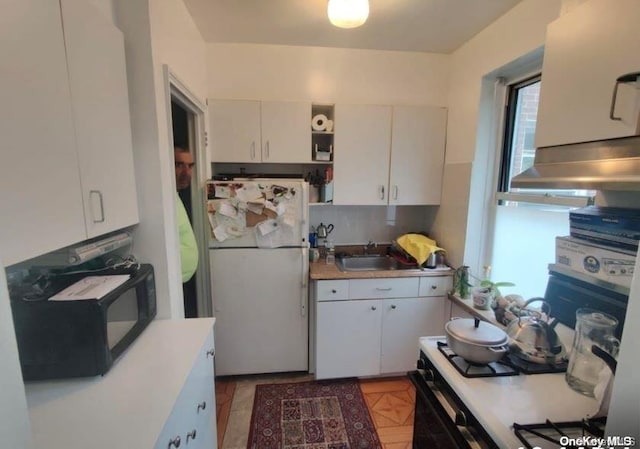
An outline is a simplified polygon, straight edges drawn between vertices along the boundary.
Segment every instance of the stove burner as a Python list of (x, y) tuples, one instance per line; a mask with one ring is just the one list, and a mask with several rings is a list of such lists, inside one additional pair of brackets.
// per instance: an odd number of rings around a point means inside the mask
[(508, 353), (500, 362), (511, 366), (523, 374), (534, 374), (557, 373), (561, 373), (566, 372), (568, 364), (567, 360), (556, 364), (544, 364), (527, 361), (513, 354)]
[[(556, 423), (546, 420), (545, 423), (523, 425), (516, 423), (513, 424), (514, 432), (527, 449), (532, 449), (535, 447), (546, 447), (544, 443), (553, 443), (557, 447), (561, 447), (560, 438), (566, 436), (574, 438), (583, 437), (592, 437), (603, 438), (606, 422), (606, 418), (593, 418), (591, 419), (585, 419), (580, 422), (560, 422)], [(567, 449), (571, 449), (573, 447), (567, 447)]]
[(487, 364), (479, 364), (467, 361), (452, 351), (445, 342), (438, 341), (437, 343), (438, 349), (452, 364), (462, 376), (469, 378), (489, 377), (512, 376), (520, 374), (516, 368), (500, 362), (494, 362)]

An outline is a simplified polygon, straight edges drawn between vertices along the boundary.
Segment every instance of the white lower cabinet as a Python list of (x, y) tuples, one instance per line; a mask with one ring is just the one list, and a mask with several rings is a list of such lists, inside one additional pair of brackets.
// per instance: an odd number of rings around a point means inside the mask
[(382, 306), (382, 329), (380, 373), (391, 373), (407, 371), (415, 369), (418, 356), (419, 346), (418, 339), (423, 336), (443, 335), (444, 329), (444, 321), (446, 300), (441, 297), (426, 297), (422, 298), (412, 298), (390, 299), (384, 300)]
[(380, 300), (356, 300), (352, 301), (330, 301), (317, 303), (317, 328), (316, 377), (320, 379), (330, 378), (373, 375), (379, 373), (380, 365), (380, 353), (381, 323), (382, 313)]
[[(398, 373), (414, 369), (418, 354), (418, 340), (420, 336), (443, 335), (448, 310), (445, 294), (451, 283), (451, 276), (378, 279), (362, 279), (317, 281), (315, 287), (316, 308), (315, 327), (315, 372), (318, 379)], [(336, 289), (336, 282), (349, 284), (349, 298), (337, 299), (325, 293)]]
[(196, 449), (204, 448), (209, 449), (216, 447), (216, 411), (214, 381), (214, 346), (213, 333), (210, 333), (198, 356), (176, 401), (169, 417), (155, 445), (155, 449), (171, 449), (181, 447)]

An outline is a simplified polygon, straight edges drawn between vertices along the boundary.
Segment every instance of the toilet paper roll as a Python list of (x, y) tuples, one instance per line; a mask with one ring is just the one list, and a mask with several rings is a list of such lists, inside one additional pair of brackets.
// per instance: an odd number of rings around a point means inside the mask
[(326, 129), (326, 125), (328, 120), (325, 114), (316, 114), (312, 119), (312, 129), (316, 131), (323, 131)]

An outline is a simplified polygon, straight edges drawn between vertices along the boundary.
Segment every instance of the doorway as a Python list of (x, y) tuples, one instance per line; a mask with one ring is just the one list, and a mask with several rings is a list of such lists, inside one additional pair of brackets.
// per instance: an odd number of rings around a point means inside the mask
[(171, 123), (170, 136), (172, 159), (174, 146), (186, 149), (192, 154), (195, 164), (189, 188), (178, 190), (178, 194), (184, 205), (193, 229), (198, 248), (198, 267), (196, 272), (190, 280), (183, 284), (183, 291), (185, 318), (205, 317), (212, 316), (212, 308), (210, 296), (210, 284), (208, 249), (208, 226), (206, 221), (207, 217), (203, 206), (198, 207), (205, 204), (203, 187), (208, 176), (204, 119), (204, 105), (178, 80), (171, 73), (168, 66), (164, 66), (168, 117)]

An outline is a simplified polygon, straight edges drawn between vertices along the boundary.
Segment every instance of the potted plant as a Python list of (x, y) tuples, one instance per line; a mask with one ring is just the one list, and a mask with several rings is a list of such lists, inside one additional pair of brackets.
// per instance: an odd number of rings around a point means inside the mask
[(485, 279), (480, 282), (480, 285), (472, 289), (472, 294), (474, 307), (486, 310), (491, 307), (494, 308), (497, 303), (496, 299), (502, 296), (499, 287), (512, 287), (516, 284), (509, 282), (494, 282), (488, 279)]

